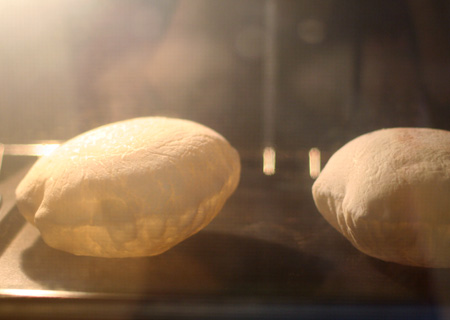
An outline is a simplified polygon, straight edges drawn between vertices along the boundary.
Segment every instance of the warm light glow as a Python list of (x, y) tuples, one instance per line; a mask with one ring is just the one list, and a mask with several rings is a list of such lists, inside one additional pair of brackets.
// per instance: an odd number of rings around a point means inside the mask
[(37, 155), (48, 155), (52, 153), (55, 149), (59, 147), (59, 144), (43, 144), (39, 145), (35, 145), (34, 148), (34, 153)]
[[(124, 297), (122, 294), (114, 293), (100, 293), (90, 292), (70, 291), (52, 290), (30, 289), (0, 289), (0, 298), (5, 297), (14, 297), (37, 298), (65, 298), (78, 299), (101, 298), (117, 298), (121, 299)], [(127, 293), (126, 296), (130, 296)]]
[[(1, 289), (0, 292), (0, 296), (5, 296), (26, 297), (38, 297), (42, 298), (51, 297), (64, 297), (65, 292), (61, 291), (44, 290), (34, 289)], [(69, 293), (65, 295), (69, 296)]]
[(274, 175), (275, 173), (276, 159), (276, 153), (274, 148), (270, 147), (265, 147), (263, 153), (263, 173), (266, 175)]
[(319, 149), (317, 148), (311, 148), (309, 152), (309, 162), (310, 174), (311, 178), (315, 179), (319, 176), (321, 169), (321, 154)]
[(13, 144), (5, 145), (5, 151), (4, 151), (6, 155), (29, 156), (42, 156), (51, 154), (55, 149), (59, 147), (59, 143), (50, 143), (46, 144)]
[(4, 147), (1, 143), (0, 146), (0, 172), (1, 170), (3, 157), (4, 151)]

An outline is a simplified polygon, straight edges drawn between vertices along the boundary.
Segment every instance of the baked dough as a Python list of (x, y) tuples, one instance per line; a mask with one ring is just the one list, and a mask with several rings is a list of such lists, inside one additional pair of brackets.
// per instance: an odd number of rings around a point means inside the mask
[(27, 220), (39, 229), (44, 240), (49, 246), (78, 255), (105, 257), (134, 257), (160, 254), (208, 225), (221, 209), (227, 199), (237, 187), (240, 176), (240, 161), (238, 153), (221, 135), (202, 125), (186, 120), (157, 117), (133, 119), (106, 125), (85, 133), (68, 141), (49, 155), (38, 160), (16, 189), (17, 207)]
[(363, 135), (349, 142), (331, 157), (312, 188), (315, 203), (319, 211), (330, 224), (341, 233), (359, 250), (371, 256), (387, 261), (408, 265), (426, 267), (450, 267), (450, 131), (422, 128), (392, 128), (377, 131)]

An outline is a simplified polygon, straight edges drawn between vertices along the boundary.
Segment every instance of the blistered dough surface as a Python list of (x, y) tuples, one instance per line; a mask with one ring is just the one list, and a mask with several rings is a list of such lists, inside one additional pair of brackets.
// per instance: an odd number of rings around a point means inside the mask
[(377, 131), (363, 135), (349, 142), (332, 156), (313, 186), (313, 197), (319, 211), (330, 224), (340, 232), (357, 248), (367, 254), (377, 258), (402, 264), (427, 267), (450, 267), (450, 131), (421, 128), (391, 128)]
[(45, 242), (53, 247), (79, 255), (110, 257), (126, 257), (156, 255), (165, 251), (205, 227), (217, 214), (238, 185), (240, 174), (240, 162), (238, 153), (223, 137), (214, 131), (199, 124), (184, 120), (155, 117), (128, 120), (100, 127), (69, 140), (50, 155), (39, 159), (16, 189), (17, 206), (28, 221), (39, 229)]

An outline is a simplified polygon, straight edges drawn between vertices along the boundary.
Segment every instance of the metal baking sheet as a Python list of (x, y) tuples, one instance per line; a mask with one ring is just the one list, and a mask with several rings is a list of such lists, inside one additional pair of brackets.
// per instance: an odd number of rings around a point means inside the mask
[(308, 314), (337, 316), (340, 311), (360, 313), (369, 310), (409, 311), (411, 315), (432, 315), (444, 320), (450, 300), (450, 271), (446, 269), (430, 269), (409, 267), (385, 262), (366, 256), (355, 249), (322, 218), (315, 208), (309, 191), (313, 181), (308, 175), (305, 168), (280, 170), (274, 176), (265, 176), (244, 159), (240, 186), (219, 215), (208, 227), (165, 253), (155, 257), (119, 259), (80, 257), (50, 248), (42, 240), (37, 230), (23, 219), (15, 206), (14, 190), (34, 160), (30, 158), (15, 160), (5, 157), (0, 178), (0, 191), (3, 196), (3, 204), (0, 211), (0, 316), (39, 314), (49, 319), (48, 310), (60, 310), (52, 315), (62, 315), (85, 311), (108, 315), (115, 310), (125, 316), (138, 309), (154, 315), (172, 314), (174, 305), (181, 308), (174, 316), (223, 314), (238, 316), (283, 314), (288, 315)]

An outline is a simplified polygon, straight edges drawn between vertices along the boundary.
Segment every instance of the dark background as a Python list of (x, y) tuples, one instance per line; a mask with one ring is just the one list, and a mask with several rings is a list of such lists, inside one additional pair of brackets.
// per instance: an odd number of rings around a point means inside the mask
[(450, 76), (449, 1), (439, 0), (358, 1), (354, 0), (276, 1), (275, 76), (271, 80), (277, 93), (271, 115), (273, 125), (269, 129), (263, 119), (265, 44), (266, 38), (265, 1), (253, 0), (240, 1), (174, 0), (130, 1), (40, 1), (20, 0), (13, 3), (2, 2), (0, 11), (0, 141), (10, 143), (49, 139), (65, 139), (98, 125), (135, 116), (164, 115), (191, 119), (205, 124), (220, 132), (240, 150), (259, 149), (265, 145), (264, 130), (271, 130), (274, 144), (280, 149), (292, 151), (313, 147), (334, 149), (355, 136), (378, 128), (398, 126), (422, 126), (449, 129)]

